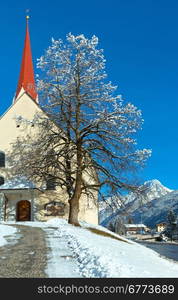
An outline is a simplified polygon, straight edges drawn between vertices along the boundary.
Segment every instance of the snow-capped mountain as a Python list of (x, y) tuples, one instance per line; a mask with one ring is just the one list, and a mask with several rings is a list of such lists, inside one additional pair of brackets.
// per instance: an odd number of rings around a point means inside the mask
[[(158, 198), (172, 191), (173, 190), (166, 188), (168, 187), (163, 186), (159, 180), (155, 179), (147, 181), (144, 184), (139, 187), (139, 190), (144, 199), (142, 200), (146, 200), (150, 201), (153, 199)], [(129, 201), (128, 202), (134, 201), (137, 197), (137, 194), (133, 193), (129, 193), (126, 197)]]
[(154, 179), (152, 180), (146, 181), (144, 184), (139, 187), (139, 193), (130, 193), (125, 197), (126, 199), (125, 204), (126, 202), (126, 206), (127, 210), (129, 207), (129, 211), (132, 211), (149, 202), (153, 200), (163, 196), (173, 191), (162, 185), (160, 181), (156, 179)]
[(143, 193), (149, 200), (150, 202), (153, 199), (158, 198), (171, 192), (172, 192), (172, 190), (162, 185), (159, 180), (155, 179), (154, 180), (146, 181), (140, 188), (140, 189)]
[[(154, 179), (154, 180), (147, 181), (139, 187), (139, 193), (129, 193), (127, 196), (123, 197), (123, 202), (126, 204), (121, 209), (121, 207), (109, 214), (109, 209), (108, 211), (106, 207), (102, 212), (100, 220), (101, 224), (108, 226), (109, 223), (114, 223), (115, 219), (119, 217), (130, 218), (136, 222), (144, 221), (145, 224), (150, 226), (150, 223), (156, 223), (157, 218), (154, 216), (160, 214), (160, 218), (163, 211), (165, 210), (165, 213), (162, 215), (166, 214), (167, 208), (171, 206), (170, 199), (175, 199), (171, 195), (175, 195), (176, 191), (172, 191), (172, 190), (162, 185), (158, 180)], [(168, 203), (161, 202), (162, 197), (166, 197), (163, 199), (168, 199)], [(150, 220), (147, 220), (147, 215), (149, 215)], [(156, 209), (150, 209), (153, 205)], [(152, 217), (155, 221), (152, 222)], [(143, 208), (145, 213), (143, 215)], [(175, 203), (178, 199), (176, 198)], [(158, 206), (155, 204), (158, 203)], [(178, 191), (177, 196), (178, 198)]]
[(169, 193), (158, 198), (152, 200), (151, 202), (147, 203), (140, 208), (137, 208), (137, 209), (133, 211), (131, 215), (134, 221), (134, 222), (138, 223), (141, 221), (146, 225), (152, 228), (158, 223), (166, 221), (169, 210), (173, 210), (177, 216), (178, 214), (178, 190)]

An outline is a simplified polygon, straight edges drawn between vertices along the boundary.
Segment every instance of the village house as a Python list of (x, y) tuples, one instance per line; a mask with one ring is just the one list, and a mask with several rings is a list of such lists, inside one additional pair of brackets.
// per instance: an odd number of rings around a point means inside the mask
[(167, 225), (165, 222), (160, 223), (156, 224), (156, 231), (159, 233), (165, 230)]
[(143, 224), (124, 224), (125, 230), (125, 234), (131, 235), (134, 234), (141, 234), (149, 232), (150, 229), (145, 225)]
[[(40, 182), (38, 185), (26, 180), (26, 178), (20, 178), (16, 177), (10, 178), (6, 175), (10, 172), (11, 165), (10, 167), (8, 160), (8, 155), (11, 151), (12, 143), (19, 137), (24, 137), (28, 134), (35, 135), (36, 129), (32, 121), (36, 113), (44, 114), (39, 104), (35, 83), (33, 66), (28, 23), (28, 17), (27, 15), (26, 26), (26, 33), (23, 54), (19, 80), (15, 96), (12, 104), (9, 108), (0, 118), (0, 220), (11, 221), (45, 221), (52, 217), (68, 218), (69, 210), (68, 197), (66, 192), (57, 186), (56, 187), (50, 179), (42, 190)], [(98, 194), (96, 190), (93, 198), (82, 194), (80, 201), (79, 220), (85, 221), (94, 224), (98, 224), (98, 203), (97, 205)], [(25, 127), (18, 121), (22, 118), (28, 120), (31, 125)]]

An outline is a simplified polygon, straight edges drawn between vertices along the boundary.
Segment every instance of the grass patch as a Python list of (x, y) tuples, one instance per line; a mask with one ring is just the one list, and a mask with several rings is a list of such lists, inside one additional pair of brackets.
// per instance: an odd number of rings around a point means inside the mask
[(120, 241), (125, 242), (130, 244), (131, 243), (127, 241), (122, 239), (123, 238), (117, 237), (109, 233), (95, 228), (87, 227), (88, 228), (84, 228), (92, 232), (93, 233), (94, 233), (98, 235), (106, 237), (111, 237), (109, 238), (115, 239)]

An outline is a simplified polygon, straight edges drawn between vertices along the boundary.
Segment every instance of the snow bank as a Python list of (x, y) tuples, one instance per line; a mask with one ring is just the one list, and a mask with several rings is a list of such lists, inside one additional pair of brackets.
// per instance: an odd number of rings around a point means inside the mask
[[(136, 243), (121, 241), (95, 234), (86, 229), (77, 227), (67, 224), (61, 224), (58, 233), (59, 237), (65, 238), (68, 242), (70, 248), (74, 254), (77, 261), (79, 271), (82, 276), (90, 278), (95, 277), (117, 277), (136, 278), (155, 277), (159, 278), (164, 277), (171, 277), (178, 278), (178, 264), (161, 257), (154, 251)], [(94, 228), (101, 230), (101, 226), (91, 226)]]
[(5, 225), (0, 224), (0, 246), (3, 246), (8, 243), (6, 239), (5, 238), (6, 236), (11, 235), (12, 235), (17, 232), (17, 229), (13, 227)]
[(66, 219), (58, 218), (53, 218), (51, 219), (46, 222), (47, 226), (50, 226), (59, 227), (59, 226), (68, 224), (67, 220)]

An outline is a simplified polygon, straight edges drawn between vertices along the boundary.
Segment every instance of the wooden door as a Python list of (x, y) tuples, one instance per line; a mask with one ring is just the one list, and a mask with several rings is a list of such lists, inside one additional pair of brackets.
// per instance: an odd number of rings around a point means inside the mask
[(17, 203), (17, 221), (30, 221), (31, 219), (31, 203), (29, 201), (25, 200), (22, 200)]

